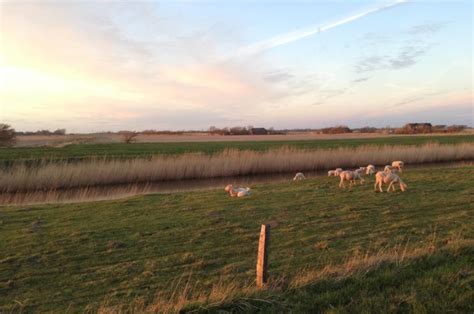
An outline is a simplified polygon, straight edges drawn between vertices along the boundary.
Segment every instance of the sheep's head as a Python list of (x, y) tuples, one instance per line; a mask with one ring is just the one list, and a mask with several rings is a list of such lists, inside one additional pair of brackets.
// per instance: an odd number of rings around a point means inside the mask
[(228, 192), (232, 190), (232, 185), (230, 184), (225, 187), (225, 191)]

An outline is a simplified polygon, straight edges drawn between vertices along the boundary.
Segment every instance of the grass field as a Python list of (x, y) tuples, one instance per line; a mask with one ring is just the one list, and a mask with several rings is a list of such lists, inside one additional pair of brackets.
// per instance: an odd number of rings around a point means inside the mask
[(4, 148), (0, 149), (0, 162), (5, 164), (18, 160), (61, 159), (81, 159), (93, 157), (125, 158), (142, 157), (157, 155), (174, 155), (193, 152), (199, 152), (210, 154), (220, 152), (226, 149), (232, 149), (262, 151), (286, 146), (303, 149), (319, 149), (345, 147), (355, 147), (365, 145), (420, 145), (432, 142), (443, 144), (456, 144), (466, 142), (474, 142), (474, 135), (440, 136), (399, 136), (375, 138), (318, 140), (267, 141), (220, 142), (192, 142), (170, 143), (146, 143), (124, 144), (120, 143), (110, 144), (77, 144), (60, 147)]
[[(337, 188), (338, 178), (319, 178), (302, 182), (253, 186), (253, 196), (245, 199), (230, 198), (221, 190), (135, 197), (122, 200), (71, 204), (0, 207), (0, 312), (13, 310), (61, 312), (91, 310), (112, 311), (117, 304), (123, 309), (157, 309), (168, 306), (187, 309), (292, 311), (393, 312), (401, 311), (428, 312), (471, 312), (474, 286), (474, 212), (472, 179), (474, 167), (411, 169), (403, 173), (403, 178), (410, 188), (404, 193), (373, 193), (373, 178), (365, 185), (342, 191)], [(261, 292), (254, 290), (255, 263), (259, 229), (262, 223), (272, 224), (270, 251), (270, 288)]]

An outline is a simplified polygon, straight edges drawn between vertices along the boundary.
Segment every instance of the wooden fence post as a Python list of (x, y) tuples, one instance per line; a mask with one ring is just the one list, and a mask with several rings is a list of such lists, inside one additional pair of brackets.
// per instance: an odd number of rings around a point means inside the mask
[(256, 281), (257, 287), (261, 288), (267, 283), (268, 275), (267, 271), (268, 261), (268, 248), (269, 244), (270, 226), (269, 224), (265, 225), (262, 225), (260, 234), (258, 251), (258, 255), (256, 269)]

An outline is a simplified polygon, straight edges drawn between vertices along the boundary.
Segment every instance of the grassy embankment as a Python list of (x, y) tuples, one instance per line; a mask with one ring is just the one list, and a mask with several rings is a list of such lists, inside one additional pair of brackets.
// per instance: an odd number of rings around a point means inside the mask
[(33, 161), (40, 159), (53, 159), (70, 160), (85, 159), (94, 157), (123, 158), (148, 157), (155, 155), (177, 155), (185, 153), (198, 153), (213, 154), (229, 149), (260, 151), (280, 148), (284, 146), (299, 149), (329, 149), (343, 147), (355, 147), (367, 145), (420, 145), (433, 142), (443, 144), (457, 144), (467, 142), (474, 143), (474, 136), (470, 135), (436, 136), (406, 136), (375, 138), (320, 140), (267, 141), (223, 142), (193, 142), (171, 143), (146, 143), (124, 144), (74, 144), (59, 148), (49, 147), (21, 148), (0, 148), (0, 163), (7, 164), (20, 160)]
[[(228, 198), (222, 190), (164, 195), (140, 196), (122, 200), (73, 204), (0, 207), (0, 312), (12, 310), (40, 311), (95, 310), (99, 307), (106, 311), (113, 310), (113, 305), (120, 303), (123, 309), (196, 309), (200, 307), (216, 309), (252, 309), (308, 311), (386, 311), (473, 312), (474, 213), (472, 179), (474, 172), (472, 167), (439, 169), (407, 170), (403, 177), (410, 189), (404, 193), (373, 193), (373, 178), (369, 184), (341, 192), (337, 187), (337, 178), (320, 178), (302, 182), (254, 186), (252, 197), (245, 199)], [(270, 254), (270, 288), (262, 292), (256, 291), (252, 284), (260, 223), (272, 223)]]

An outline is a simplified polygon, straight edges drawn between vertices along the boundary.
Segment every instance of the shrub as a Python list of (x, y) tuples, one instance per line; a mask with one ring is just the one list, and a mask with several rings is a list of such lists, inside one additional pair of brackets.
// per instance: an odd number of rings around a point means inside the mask
[(13, 146), (16, 142), (16, 134), (14, 129), (9, 126), (11, 125), (0, 123), (0, 147), (6, 147)]
[(120, 131), (119, 134), (122, 135), (123, 142), (129, 144), (135, 141), (137, 136), (139, 135), (139, 133), (134, 131)]
[(351, 133), (352, 131), (349, 127), (342, 125), (340, 126), (330, 127), (321, 129), (322, 133), (325, 134), (334, 134), (347, 133)]
[(375, 133), (377, 132), (377, 128), (373, 127), (366, 126), (366, 127), (361, 128), (359, 131), (362, 133)]
[(446, 130), (447, 130), (448, 133), (454, 133), (464, 131), (462, 130), (466, 129), (466, 126), (462, 125), (450, 125), (452, 126), (448, 126)]

